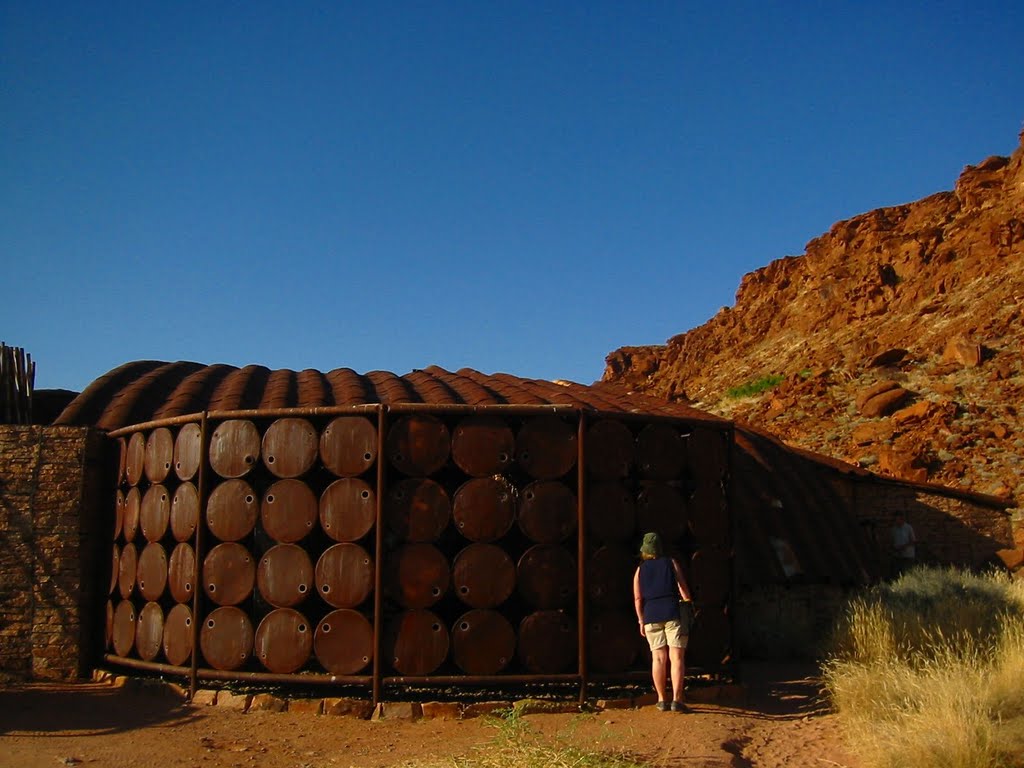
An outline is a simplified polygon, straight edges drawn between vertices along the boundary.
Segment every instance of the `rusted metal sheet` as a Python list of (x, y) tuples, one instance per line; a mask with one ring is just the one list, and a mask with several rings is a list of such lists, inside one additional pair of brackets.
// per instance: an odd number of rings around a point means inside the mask
[(255, 654), (260, 663), (271, 672), (282, 673), (292, 673), (303, 667), (309, 658), (313, 645), (313, 628), (303, 614), (291, 608), (277, 608), (266, 615), (260, 623), (256, 631), (254, 644)]
[(121, 489), (118, 489), (115, 494), (114, 524), (112, 537), (114, 541), (117, 541), (122, 532), (124, 520), (124, 511), (126, 500), (125, 495)]
[(577, 660), (578, 646), (577, 622), (575, 617), (561, 610), (542, 610), (527, 615), (522, 621), (519, 628), (517, 655), (524, 668), (535, 674), (555, 674), (565, 672), (574, 668)]
[(189, 482), (183, 482), (175, 489), (171, 504), (170, 515), (170, 529), (175, 540), (179, 542), (189, 541), (193, 538), (199, 519), (199, 499), (197, 487)]
[(349, 542), (361, 540), (373, 527), (376, 519), (376, 494), (369, 484), (359, 478), (343, 478), (332, 483), (322, 494), (319, 504), (319, 515), (322, 529), (335, 541)]
[(136, 582), (136, 574), (138, 562), (137, 550), (134, 544), (129, 543), (124, 545), (121, 551), (118, 566), (118, 585), (121, 597), (126, 600), (131, 597), (134, 591)]
[(203, 565), (204, 588), (207, 595), (212, 601), (221, 606), (234, 606), (251, 596), (255, 580), (256, 567), (252, 555), (244, 546), (231, 542), (216, 545), (206, 556)]
[(170, 430), (164, 426), (152, 431), (146, 439), (144, 461), (144, 472), (147, 479), (152, 483), (163, 483), (170, 473), (174, 456), (174, 438)]
[(137, 486), (141, 480), (144, 474), (145, 458), (145, 435), (141, 432), (136, 432), (129, 437), (126, 458), (125, 472), (128, 483), (132, 486)]
[(600, 482), (589, 485), (586, 498), (587, 508), (586, 522), (588, 534), (591, 540), (603, 543), (627, 541), (635, 536), (636, 516), (636, 507), (633, 493), (622, 482)]
[(205, 661), (215, 669), (229, 671), (238, 669), (246, 663), (252, 654), (254, 639), (252, 622), (245, 612), (234, 606), (216, 608), (206, 618), (200, 631), (200, 648)]
[(455, 428), (452, 438), (452, 458), (456, 465), (469, 476), (480, 478), (488, 477), (505, 472), (512, 465), (515, 454), (515, 438), (512, 429), (502, 420), (496, 417), (472, 416), (460, 420)]
[(175, 473), (180, 480), (185, 481), (192, 480), (197, 473), (202, 457), (201, 431), (199, 424), (191, 423), (181, 426), (175, 439), (174, 454)]
[(474, 543), (460, 551), (454, 560), (452, 568), (452, 582), (455, 593), (462, 602), (473, 608), (494, 608), (505, 602), (512, 594), (515, 588), (516, 568), (510, 556), (498, 546), (486, 543)]
[(162, 539), (166, 533), (171, 511), (171, 497), (166, 487), (162, 485), (152, 485), (146, 492), (142, 500), (140, 511), (140, 524), (144, 538), (150, 542), (156, 542)]
[(264, 532), (277, 542), (284, 543), (294, 543), (303, 539), (313, 531), (318, 518), (318, 501), (314, 493), (306, 483), (293, 479), (284, 479), (276, 482), (267, 490), (263, 497), (260, 508), (261, 521)]
[(627, 477), (633, 464), (635, 452), (635, 440), (629, 428), (621, 422), (609, 419), (600, 419), (591, 424), (587, 429), (585, 438), (588, 472), (595, 477), (604, 480), (614, 480)]
[(451, 580), (448, 561), (439, 549), (428, 543), (413, 543), (405, 546), (393, 555), (389, 571), (385, 574), (388, 585), (388, 590), (400, 604), (407, 608), (428, 608), (438, 602), (447, 591)]
[(655, 482), (644, 487), (637, 500), (637, 521), (639, 529), (643, 532), (658, 532), (666, 546), (670, 546), (686, 532), (689, 516), (686, 502), (680, 492), (674, 487), (665, 483)]
[(601, 611), (592, 616), (588, 624), (587, 651), (589, 660), (594, 670), (607, 673), (622, 672), (630, 668), (637, 656), (644, 641), (640, 634), (635, 615), (630, 611)]
[(351, 609), (339, 609), (329, 613), (321, 620), (316, 629), (314, 639), (314, 651), (317, 659), (328, 672), (339, 675), (354, 675), (365, 669), (373, 659), (373, 627), (363, 614)]
[(465, 672), (472, 675), (491, 675), (502, 671), (513, 658), (516, 642), (515, 630), (505, 617), (497, 611), (486, 609), (473, 609), (459, 617), (453, 625), (451, 635), (452, 655), (456, 664)]
[(249, 473), (260, 457), (261, 440), (257, 428), (251, 421), (236, 419), (223, 422), (216, 427), (211, 438), (209, 453), (210, 465), (217, 474), (224, 478), (239, 478)]
[(638, 564), (636, 555), (620, 546), (605, 546), (594, 552), (587, 564), (587, 593), (592, 605), (599, 610), (618, 609), (627, 610), (631, 608), (633, 603), (632, 586), (633, 576)]
[(114, 611), (112, 641), (115, 652), (120, 656), (127, 656), (134, 647), (136, 627), (136, 614), (134, 606), (130, 600), (124, 600), (118, 603)]
[(429, 542), (436, 541), (447, 526), (451, 517), (451, 504), (448, 496), (441, 484), (426, 478), (408, 478), (397, 483), (391, 487), (386, 499), (385, 514), (389, 528), (402, 539), (412, 542)]
[(387, 435), (386, 448), (387, 457), (395, 468), (407, 475), (415, 477), (425, 477), (438, 471), (447, 461), (450, 451), (450, 435), (448, 429), (440, 419), (429, 415), (409, 415), (401, 418), (392, 426)]
[(187, 606), (179, 604), (171, 608), (164, 622), (163, 647), (164, 655), (169, 663), (176, 666), (184, 664), (191, 657), (193, 641), (192, 614)]
[(263, 437), (262, 446), (262, 456), (264, 464), (274, 476), (281, 478), (293, 478), (305, 474), (313, 465), (317, 457), (319, 448), (319, 438), (316, 430), (308, 420), (303, 418), (282, 418), (275, 421), (269, 426)]
[(517, 584), (519, 593), (536, 609), (548, 609), (565, 608), (572, 604), (577, 593), (577, 572), (576, 563), (569, 551), (560, 546), (535, 545), (524, 553), (517, 564)]
[(639, 469), (645, 477), (656, 480), (672, 480), (678, 476), (686, 463), (686, 444), (678, 429), (671, 424), (653, 423), (644, 427), (637, 436), (636, 447), (636, 461)]
[(168, 560), (166, 551), (160, 543), (150, 542), (143, 549), (138, 559), (137, 570), (137, 578), (140, 594), (148, 601), (154, 601), (158, 600), (166, 588), (168, 573)]
[(137, 622), (135, 645), (140, 658), (146, 661), (153, 661), (160, 653), (163, 639), (164, 625), (164, 614), (159, 604), (155, 602), (147, 602), (140, 612)]
[(551, 545), (563, 542), (575, 532), (577, 520), (577, 500), (575, 494), (563, 483), (556, 481), (536, 481), (526, 486), (521, 493), (518, 515), (518, 522), (521, 530), (534, 543)]
[(389, 624), (384, 640), (384, 651), (387, 663), (403, 676), (423, 676), (434, 672), (446, 659), (449, 649), (449, 633), (443, 622), (436, 614), (424, 609), (406, 610), (393, 619)]
[(516, 457), (518, 462), (531, 477), (540, 480), (553, 480), (561, 477), (570, 471), (575, 464), (577, 456), (576, 429), (558, 417), (536, 417), (527, 420), (518, 432), (516, 439)]
[(360, 416), (341, 416), (331, 421), (326, 427), (320, 437), (319, 449), (322, 462), (334, 475), (341, 477), (352, 477), (362, 475), (370, 469), (376, 460), (378, 438), (376, 428), (370, 420)]
[(234, 479), (221, 482), (210, 495), (207, 506), (206, 521), (210, 532), (219, 539), (226, 542), (239, 540), (251, 533), (255, 525), (259, 512), (259, 506), (255, 492), (245, 480)]
[(130, 542), (134, 540), (138, 530), (141, 511), (141, 506), (142, 496), (140, 490), (136, 487), (132, 487), (125, 496), (124, 513), (122, 532), (125, 541)]
[(304, 601), (309, 593), (314, 589), (314, 568), (309, 556), (304, 549), (293, 544), (279, 544), (266, 551), (260, 559), (257, 569), (257, 585), (261, 595), (268, 603), (279, 608), (292, 607)]
[(368, 552), (357, 544), (349, 543), (342, 543), (331, 546), (320, 557), (315, 568), (315, 581), (318, 593), (322, 599), (335, 608), (353, 608), (362, 604), (373, 590), (374, 584), (374, 564), (373, 559)]
[(188, 543), (179, 543), (172, 552), (169, 560), (168, 571), (168, 582), (169, 590), (174, 600), (178, 603), (189, 603), (192, 599), (197, 577), (195, 552)]
[(493, 542), (503, 537), (510, 530), (515, 518), (515, 503), (514, 490), (510, 483), (503, 478), (475, 478), (461, 485), (455, 494), (452, 512), (456, 527), (463, 536), (472, 541), (481, 542)]

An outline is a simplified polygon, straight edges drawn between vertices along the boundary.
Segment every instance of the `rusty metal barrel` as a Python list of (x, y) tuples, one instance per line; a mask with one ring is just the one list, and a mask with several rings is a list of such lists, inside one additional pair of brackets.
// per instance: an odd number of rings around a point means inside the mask
[(448, 561), (440, 550), (428, 543), (411, 543), (404, 546), (393, 555), (386, 576), (389, 593), (402, 605), (407, 608), (427, 608), (438, 602), (447, 591), (450, 584), (450, 571)]
[(254, 650), (256, 657), (265, 668), (272, 672), (285, 674), (295, 672), (304, 666), (309, 658), (313, 645), (314, 630), (304, 615), (291, 608), (277, 608), (266, 615), (260, 623), (255, 633)]
[(141, 504), (142, 498), (140, 490), (136, 487), (132, 487), (125, 496), (124, 513), (122, 532), (125, 541), (130, 542), (134, 540), (138, 530), (141, 512)]
[(174, 448), (174, 463), (175, 473), (180, 480), (185, 481), (192, 480), (195, 476), (202, 460), (202, 453), (201, 430), (200, 425), (195, 423), (188, 423), (181, 427), (175, 439)]
[(462, 602), (473, 608), (494, 608), (505, 602), (513, 593), (516, 580), (516, 568), (510, 556), (498, 546), (486, 543), (474, 543), (461, 550), (454, 559), (452, 570), (452, 582), (455, 593)]
[(691, 502), (693, 511), (691, 517), (691, 527), (701, 546), (710, 547), (726, 545), (729, 540), (729, 517), (721, 487), (717, 483), (703, 480), (698, 484)]
[(452, 655), (456, 664), (465, 672), (472, 675), (494, 675), (503, 670), (514, 657), (516, 642), (515, 630), (506, 618), (498, 611), (487, 609), (473, 609), (459, 617), (453, 625), (451, 633)]
[(319, 623), (314, 634), (314, 650), (316, 658), (328, 672), (338, 675), (355, 675), (365, 669), (371, 662), (374, 654), (373, 643), (373, 627), (363, 614), (351, 609), (339, 609), (328, 613)]
[(206, 518), (207, 526), (212, 534), (224, 542), (238, 541), (252, 532), (259, 514), (259, 505), (257, 497), (253, 489), (246, 481), (239, 479), (231, 479), (220, 483), (211, 493), (207, 503)]
[(246, 663), (252, 654), (254, 639), (254, 633), (252, 623), (248, 615), (242, 610), (233, 606), (226, 606), (215, 609), (206, 617), (200, 632), (200, 648), (205, 661), (216, 670), (230, 671), (238, 669)]
[(169, 429), (162, 427), (152, 431), (146, 440), (144, 452), (144, 474), (151, 483), (163, 483), (170, 473), (174, 459), (174, 437)]
[(170, 494), (165, 486), (159, 484), (150, 486), (143, 497), (140, 509), (140, 523), (142, 532), (145, 539), (150, 542), (156, 542), (162, 539), (166, 533), (170, 517), (172, 502)]
[(697, 609), (691, 630), (687, 650), (687, 659), (690, 664), (713, 667), (724, 663), (731, 653), (731, 628), (726, 609), (720, 606), (704, 606)]
[(312, 467), (317, 458), (319, 450), (319, 439), (316, 429), (308, 420), (301, 418), (283, 418), (275, 421), (268, 427), (263, 437), (261, 449), (263, 462), (267, 469), (277, 478), (294, 478), (304, 474)]
[(649, 479), (665, 481), (674, 479), (679, 475), (686, 463), (686, 444), (678, 429), (670, 424), (662, 423), (652, 423), (644, 427), (637, 436), (636, 445), (636, 462), (642, 474)]
[(135, 589), (138, 560), (136, 545), (127, 542), (121, 550), (118, 562), (118, 586), (121, 597), (126, 600), (131, 597)]
[(600, 482), (589, 485), (586, 499), (587, 507), (586, 512), (587, 528), (591, 539), (604, 543), (628, 541), (635, 536), (636, 514), (634, 496), (622, 482)]
[(445, 464), (449, 457), (451, 442), (449, 432), (443, 421), (433, 416), (417, 414), (401, 417), (389, 430), (386, 441), (386, 454), (391, 463), (398, 471), (413, 477), (424, 477), (434, 474)]
[(179, 667), (191, 658), (193, 644), (192, 613), (186, 605), (178, 604), (171, 608), (164, 622), (163, 647), (164, 655), (168, 663)]
[(164, 631), (164, 614), (159, 604), (155, 602), (147, 602), (139, 613), (137, 623), (135, 643), (138, 654), (144, 661), (154, 661), (161, 651)]
[(234, 606), (251, 596), (255, 580), (255, 572), (256, 568), (253, 557), (245, 547), (233, 542), (218, 544), (206, 555), (203, 565), (203, 576), (205, 593), (212, 601), (221, 606)]
[(341, 543), (329, 547), (320, 557), (315, 568), (315, 580), (317, 592), (324, 601), (336, 608), (353, 608), (363, 603), (373, 590), (374, 584), (374, 561), (370, 554), (356, 543)]
[(145, 459), (145, 449), (146, 439), (143, 432), (134, 432), (128, 440), (126, 456), (125, 471), (126, 479), (131, 486), (138, 486), (144, 475)]
[(107, 650), (112, 647), (114, 620), (114, 609), (112, 600), (106, 601), (104, 640), (104, 649)]
[(143, 549), (137, 564), (137, 581), (140, 594), (148, 601), (155, 601), (159, 599), (166, 587), (168, 576), (168, 560), (166, 551), (160, 543), (150, 542)]
[(594, 421), (587, 429), (585, 434), (586, 462), (588, 472), (596, 478), (610, 480), (625, 478), (631, 470), (635, 453), (635, 441), (630, 429), (620, 422), (608, 419)]
[(587, 652), (591, 667), (597, 671), (609, 673), (622, 672), (628, 670), (639, 653), (644, 640), (639, 633), (635, 615), (630, 611), (619, 610), (599, 612), (590, 618), (588, 625)]
[(263, 529), (271, 538), (280, 543), (294, 543), (303, 539), (313, 531), (318, 518), (318, 501), (316, 496), (307, 484), (295, 479), (284, 479), (276, 482), (264, 493), (260, 508), (260, 518)]
[(196, 486), (190, 482), (183, 482), (176, 488), (172, 499), (170, 513), (170, 529), (175, 540), (179, 542), (189, 541), (193, 538), (199, 519), (199, 498)]
[(126, 657), (132, 651), (135, 642), (136, 624), (136, 612), (134, 606), (130, 600), (124, 600), (118, 603), (114, 611), (112, 634), (112, 642), (115, 653), (119, 656)]
[(122, 532), (124, 519), (124, 512), (126, 500), (125, 495), (119, 488), (115, 494), (115, 516), (113, 533), (112, 537), (115, 542), (120, 537)]
[(515, 490), (504, 478), (487, 478), (473, 478), (462, 485), (456, 491), (452, 507), (452, 514), (457, 530), (469, 540), (479, 542), (493, 542), (503, 537), (510, 530), (515, 518)]
[(401, 539), (412, 542), (429, 542), (436, 541), (447, 526), (451, 517), (451, 505), (447, 493), (439, 483), (426, 478), (408, 478), (393, 485), (387, 495), (385, 505), (385, 517), (389, 528)]
[(260, 459), (261, 437), (254, 423), (247, 420), (236, 419), (222, 422), (215, 429), (210, 439), (209, 459), (212, 469), (222, 478), (239, 478), (249, 473)]
[(351, 477), (362, 475), (372, 467), (376, 461), (378, 437), (375, 425), (367, 418), (360, 416), (341, 416), (331, 421), (320, 435), (319, 450), (321, 461), (328, 470), (338, 477)]
[(694, 601), (699, 605), (721, 604), (726, 601), (730, 592), (732, 568), (728, 552), (720, 549), (700, 549), (694, 553), (690, 563), (690, 580)]
[(526, 486), (522, 491), (518, 515), (518, 522), (521, 530), (533, 543), (551, 545), (563, 542), (576, 531), (578, 512), (576, 495), (563, 483), (556, 481), (537, 481)]
[(515, 438), (512, 430), (502, 419), (486, 416), (471, 416), (460, 420), (453, 433), (451, 450), (453, 462), (467, 475), (477, 478), (490, 477), (504, 472), (512, 465), (515, 455)]
[(620, 546), (606, 546), (596, 550), (587, 563), (587, 591), (591, 604), (599, 609), (619, 609), (628, 610), (633, 604), (632, 581), (638, 562), (634, 554)]
[(428, 675), (437, 670), (447, 657), (450, 643), (448, 631), (443, 621), (433, 612), (423, 609), (411, 609), (403, 612), (389, 622), (384, 639), (385, 660), (399, 674), (409, 676), (419, 676)]
[(287, 608), (300, 604), (315, 589), (314, 580), (314, 568), (309, 556), (304, 549), (293, 544), (279, 544), (266, 551), (260, 559), (257, 569), (257, 585), (261, 596), (270, 604), (279, 608)]
[(524, 553), (517, 564), (517, 581), (518, 591), (531, 606), (538, 609), (553, 609), (567, 607), (573, 603), (577, 590), (577, 569), (575, 560), (567, 550), (560, 546), (535, 545)]
[(575, 465), (578, 451), (575, 428), (558, 417), (545, 416), (528, 419), (520, 429), (516, 437), (516, 460), (533, 479), (543, 480), (552, 480), (562, 477)]
[(108, 594), (113, 594), (114, 590), (118, 587), (120, 572), (120, 557), (121, 551), (116, 543), (112, 545), (112, 556), (110, 577)]
[(376, 519), (376, 494), (369, 484), (359, 478), (343, 478), (332, 483), (320, 497), (319, 506), (320, 524), (326, 534), (336, 541), (343, 542), (357, 541), (365, 536), (374, 526)]
[(128, 443), (124, 437), (119, 437), (116, 442), (118, 455), (118, 463), (116, 485), (119, 486), (126, 482), (126, 474), (127, 452)]
[(192, 601), (197, 577), (195, 552), (188, 543), (180, 543), (175, 547), (170, 556), (168, 568), (168, 586), (173, 599), (178, 603), (187, 603)]
[(654, 482), (645, 486), (639, 495), (637, 502), (637, 524), (642, 532), (658, 532), (663, 541), (667, 545), (681, 538), (686, 531), (689, 519), (687, 503), (678, 489), (665, 483)]
[(537, 674), (556, 674), (574, 670), (578, 657), (578, 635), (576, 618), (562, 610), (541, 610), (527, 615), (522, 621), (519, 628), (517, 654), (522, 665), (530, 672)]

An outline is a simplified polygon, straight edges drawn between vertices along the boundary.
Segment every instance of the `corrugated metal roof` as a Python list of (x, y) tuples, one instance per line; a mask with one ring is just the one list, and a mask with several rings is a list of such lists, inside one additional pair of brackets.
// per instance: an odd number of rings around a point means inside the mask
[(731, 423), (687, 406), (626, 392), (614, 386), (602, 384), (586, 385), (523, 378), (504, 373), (484, 374), (466, 367), (454, 373), (433, 365), (400, 376), (383, 370), (360, 374), (346, 367), (324, 373), (314, 370), (271, 370), (262, 366), (203, 365), (193, 362), (136, 361), (122, 365), (96, 380), (66, 407), (55, 423), (95, 426), (106, 430), (203, 411), (323, 407), (374, 404), (422, 403), (432, 405), (563, 405), (611, 413), (641, 413), (685, 419), (728, 428)]

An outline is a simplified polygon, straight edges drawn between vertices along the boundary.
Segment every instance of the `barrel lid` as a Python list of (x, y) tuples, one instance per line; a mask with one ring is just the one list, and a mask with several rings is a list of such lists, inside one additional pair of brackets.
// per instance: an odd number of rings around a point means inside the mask
[(267, 428), (262, 441), (262, 455), (263, 463), (272, 474), (280, 478), (293, 478), (305, 474), (313, 465), (318, 455), (319, 441), (316, 429), (306, 418), (282, 418), (276, 420)]
[(152, 431), (146, 439), (144, 458), (144, 472), (147, 479), (153, 483), (162, 483), (168, 476), (172, 467), (174, 456), (174, 438), (170, 430), (164, 426)]
[(266, 551), (260, 558), (257, 570), (257, 583), (261, 596), (273, 606), (282, 608), (295, 606), (304, 601), (310, 592), (314, 591), (314, 568), (309, 556), (303, 548), (293, 544), (279, 544)]
[(320, 437), (319, 447), (321, 462), (335, 475), (341, 477), (349, 477), (361, 475), (370, 469), (376, 461), (378, 446), (377, 429), (369, 419), (361, 416), (339, 416), (327, 425)]
[(319, 504), (319, 514), (321, 526), (328, 536), (336, 541), (347, 542), (356, 541), (364, 537), (374, 526), (376, 519), (376, 494), (369, 484), (358, 478), (343, 478), (332, 483), (322, 494)]
[(230, 606), (215, 609), (204, 620), (200, 633), (200, 646), (203, 656), (208, 664), (215, 669), (229, 671), (241, 668), (248, 660), (253, 650), (254, 634), (252, 624), (246, 613), (237, 607)]
[(456, 465), (469, 476), (481, 478), (491, 476), (505, 472), (512, 465), (515, 455), (515, 438), (512, 430), (501, 418), (485, 416), (471, 416), (462, 419), (457, 423), (452, 436), (452, 458)]
[(338, 675), (354, 675), (365, 669), (373, 659), (373, 628), (369, 621), (359, 612), (351, 609), (338, 609), (327, 614), (319, 623), (315, 631), (314, 642), (315, 655), (320, 663), (328, 672)]
[(225, 478), (238, 478), (248, 474), (260, 457), (261, 440), (256, 426), (251, 421), (235, 419), (222, 422), (216, 427), (211, 438), (209, 450), (210, 465), (217, 474)]
[(230, 542), (217, 545), (207, 555), (203, 564), (203, 573), (204, 589), (208, 597), (219, 605), (225, 606), (236, 605), (251, 595), (255, 580), (255, 564), (249, 551), (240, 544)]
[(283, 543), (292, 543), (300, 541), (312, 532), (318, 519), (318, 500), (308, 485), (300, 480), (284, 479), (276, 482), (265, 492), (260, 507), (260, 517), (263, 529), (273, 540)]
[(305, 665), (312, 649), (314, 631), (312, 626), (305, 616), (292, 608), (277, 608), (266, 615), (260, 623), (255, 633), (254, 652), (261, 664), (271, 672), (286, 674), (295, 672)]
[(484, 609), (474, 609), (459, 617), (454, 623), (451, 634), (452, 654), (456, 664), (466, 673), (472, 675), (493, 675), (502, 671), (512, 660), (515, 652), (516, 636), (514, 629), (507, 619), (496, 610)]

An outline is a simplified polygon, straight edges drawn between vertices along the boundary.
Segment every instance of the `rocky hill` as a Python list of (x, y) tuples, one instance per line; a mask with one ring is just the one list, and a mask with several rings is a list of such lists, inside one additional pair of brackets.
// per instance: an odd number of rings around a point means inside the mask
[(790, 444), (842, 459), (879, 473), (916, 481), (934, 482), (1024, 502), (1024, 135), (1011, 158), (994, 156), (964, 169), (954, 188), (908, 204), (878, 209), (835, 224), (828, 232), (809, 242), (803, 255), (780, 259), (743, 277), (732, 308), (724, 308), (703, 325), (656, 346), (624, 347), (609, 354), (603, 380), (622, 384), (631, 390), (691, 403), (699, 408), (767, 429)]

